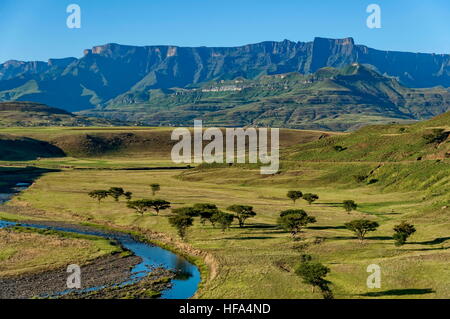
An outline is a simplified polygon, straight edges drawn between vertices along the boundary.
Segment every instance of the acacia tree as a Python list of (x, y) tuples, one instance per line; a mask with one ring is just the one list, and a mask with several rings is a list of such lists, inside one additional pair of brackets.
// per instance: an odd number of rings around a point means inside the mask
[(288, 190), (287, 197), (290, 198), (293, 202), (295, 205), (296, 200), (302, 198), (303, 194), (301, 191), (294, 190), (290, 190), (289, 192)]
[(187, 229), (193, 225), (193, 217), (183, 214), (177, 214), (169, 217), (169, 222), (172, 226), (176, 228), (179, 236), (184, 240), (185, 240), (187, 232)]
[(375, 231), (379, 226), (378, 222), (361, 219), (359, 220), (354, 220), (348, 223), (344, 224), (346, 228), (354, 232), (360, 241), (362, 243), (365, 237), (365, 236), (368, 232)]
[(234, 216), (235, 215), (220, 211), (215, 211), (217, 212), (214, 212), (211, 218), (211, 221), (215, 224), (213, 225), (218, 224), (222, 230), (222, 232), (225, 232), (225, 230), (228, 230), (232, 223), (234, 219)]
[(295, 273), (303, 279), (303, 282), (312, 286), (312, 293), (315, 287), (319, 287), (320, 288), (325, 299), (333, 299), (333, 295), (330, 288), (328, 286), (330, 282), (325, 279), (325, 278), (330, 271), (330, 269), (322, 264), (317, 262), (306, 261), (301, 263), (296, 267)]
[(256, 214), (253, 210), (253, 206), (239, 205), (232, 205), (226, 209), (235, 213), (234, 217), (238, 220), (239, 224), (240, 229), (244, 226), (246, 219), (256, 216)]
[(160, 191), (160, 184), (154, 183), (150, 185), (152, 191), (152, 195), (155, 196), (156, 192)]
[(127, 207), (132, 209), (136, 210), (136, 212), (142, 215), (150, 208), (151, 208), (150, 204), (150, 200), (143, 199), (141, 200), (130, 201), (127, 203)]
[(310, 206), (314, 201), (315, 201), (319, 199), (319, 196), (317, 194), (307, 193), (305, 194), (303, 194), (303, 199), (307, 201)]
[(97, 199), (99, 203), (104, 199), (108, 197), (109, 196), (109, 192), (105, 190), (95, 190), (88, 193), (88, 194), (91, 198), (96, 199)]
[(205, 203), (198, 203), (193, 205), (193, 209), (197, 212), (200, 217), (200, 221), (203, 226), (207, 220), (208, 221), (214, 226), (215, 226), (215, 220), (212, 218), (215, 213), (220, 212), (215, 204)]
[(132, 194), (134, 193), (127, 191), (129, 192), (125, 192), (124, 195), (127, 201), (130, 201), (132, 198)]
[(344, 200), (343, 202), (343, 206), (345, 210), (346, 210), (348, 214), (349, 213), (353, 210), (356, 210), (357, 206), (357, 204), (352, 200)]
[(393, 238), (395, 239), (395, 245), (397, 246), (401, 246), (405, 244), (409, 236), (413, 234), (416, 230), (414, 226), (404, 221), (397, 225), (393, 228), (394, 232)]
[(278, 221), (279, 226), (288, 231), (290, 231), (292, 236), (295, 237), (301, 230), (305, 226), (310, 223), (315, 223), (316, 221), (315, 217), (309, 216), (304, 210), (298, 209), (300, 210), (286, 210), (281, 212)]
[(192, 217), (196, 217), (200, 215), (199, 214), (197, 210), (196, 210), (192, 207), (182, 207), (180, 208), (172, 209), (172, 213), (178, 215), (184, 215)]
[(108, 192), (109, 194), (109, 196), (113, 197), (116, 202), (120, 200), (119, 199), (120, 197), (125, 195), (125, 192), (123, 188), (117, 187), (111, 187)]
[(157, 216), (161, 210), (163, 210), (167, 209), (171, 207), (170, 202), (160, 199), (157, 199), (153, 200), (148, 200), (149, 207), (150, 207), (156, 212)]

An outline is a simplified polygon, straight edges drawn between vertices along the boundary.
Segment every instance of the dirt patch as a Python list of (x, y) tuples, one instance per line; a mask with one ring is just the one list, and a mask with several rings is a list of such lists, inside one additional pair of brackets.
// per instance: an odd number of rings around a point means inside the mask
[[(12, 277), (0, 278), (0, 299), (26, 299), (41, 296), (52, 295), (56, 292), (62, 292), (67, 290), (67, 281), (68, 275), (66, 267), (55, 270), (34, 274)], [(131, 256), (123, 257), (119, 255), (111, 255), (99, 258), (81, 267), (81, 280), (82, 288), (94, 287), (108, 285), (126, 281), (130, 276), (132, 267), (141, 262), (141, 258), (136, 256)]]

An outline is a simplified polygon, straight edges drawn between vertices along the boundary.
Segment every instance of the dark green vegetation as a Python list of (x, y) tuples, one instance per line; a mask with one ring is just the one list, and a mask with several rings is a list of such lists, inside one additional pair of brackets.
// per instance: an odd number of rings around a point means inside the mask
[[(450, 92), (445, 88), (422, 89), (410, 89), (400, 84), (396, 79), (379, 74), (369, 66), (355, 64), (338, 69), (332, 68), (323, 68), (312, 74), (305, 75), (293, 73), (264, 76), (251, 80), (241, 78), (225, 81), (199, 83), (198, 87), (157, 91), (151, 91), (148, 101), (143, 101), (131, 105), (115, 104), (84, 112), (82, 114), (130, 121), (146, 125), (191, 126), (194, 118), (203, 119), (205, 125), (224, 126), (263, 126), (309, 129), (319, 129), (339, 131), (358, 129), (361, 125), (396, 122), (405, 122), (428, 118), (448, 111), (450, 102)], [(339, 152), (345, 149), (337, 144), (335, 150)]]
[(120, 122), (96, 118), (90, 118), (78, 115), (76, 115), (64, 110), (42, 104), (31, 102), (0, 102), (0, 127), (37, 127), (50, 126), (73, 127), (98, 126), (111, 126)]
[(345, 210), (349, 213), (352, 211), (357, 209), (357, 204), (352, 200), (344, 200), (343, 202), (343, 206)]
[(301, 191), (300, 191), (290, 190), (292, 191), (288, 191), (287, 196), (289, 198), (292, 200), (295, 205), (296, 200), (302, 198), (303, 194)]
[(304, 210), (298, 209), (291, 209), (289, 210), (285, 210), (280, 213), (280, 217), (278, 219), (278, 225), (287, 231), (289, 231), (294, 238), (302, 229), (304, 227), (311, 223), (315, 223), (316, 221), (315, 217), (309, 216)]
[(354, 220), (345, 224), (345, 227), (350, 230), (354, 232), (360, 241), (362, 243), (365, 238), (366, 234), (369, 232), (375, 231), (379, 226), (378, 222), (362, 219), (358, 220)]
[(160, 46), (137, 47), (114, 44), (101, 45), (85, 51), (82, 58), (51, 59), (47, 62), (32, 62), (10, 61), (0, 65), (0, 100), (31, 100), (74, 111), (96, 107), (116, 105), (131, 106), (143, 103), (174, 87), (186, 88), (193, 85), (210, 81), (231, 80), (240, 77), (253, 79), (261, 75), (295, 72), (310, 74), (324, 67), (342, 67), (353, 63), (370, 64), (382, 74), (397, 77), (407, 86), (416, 87), (450, 86), (449, 67), (449, 55), (439, 55), (381, 51), (355, 44), (352, 38), (336, 39), (315, 38), (312, 42), (295, 42), (289, 41), (275, 42), (269, 41), (237, 47), (224, 48)]
[(401, 246), (405, 244), (407, 239), (414, 233), (416, 232), (416, 230), (414, 226), (404, 221), (398, 225), (397, 224), (394, 228), (394, 232), (393, 238), (395, 239), (395, 243), (397, 246)]
[(245, 223), (246, 220), (252, 217), (256, 216), (256, 211), (255, 213), (252, 206), (244, 205), (231, 205), (226, 209), (233, 212), (234, 214), (234, 218), (236, 218), (237, 219), (239, 223), (239, 227), (244, 227)]
[(187, 215), (179, 213), (169, 217), (169, 222), (172, 226), (176, 228), (179, 236), (183, 239), (185, 239), (186, 235), (187, 229), (193, 225), (193, 217)]
[(318, 262), (312, 262), (310, 256), (302, 256), (302, 260), (295, 270), (295, 273), (303, 279), (304, 283), (311, 285), (313, 292), (315, 287), (319, 287), (323, 295), (324, 299), (333, 299), (333, 295), (331, 290), (329, 286), (330, 282), (325, 279), (330, 270), (329, 268)]

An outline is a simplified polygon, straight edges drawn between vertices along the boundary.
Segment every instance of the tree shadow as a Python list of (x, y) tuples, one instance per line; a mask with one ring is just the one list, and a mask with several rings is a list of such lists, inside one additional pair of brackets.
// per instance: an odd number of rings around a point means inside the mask
[(336, 229), (346, 229), (346, 227), (344, 226), (310, 226), (306, 228), (310, 229), (317, 230)]
[(434, 293), (435, 292), (433, 289), (429, 288), (424, 288), (426, 289), (395, 289), (377, 292), (370, 292), (358, 295), (361, 296), (373, 297), (390, 296), (395, 296), (414, 295), (418, 295)]
[[(370, 237), (367, 237), (364, 239), (365, 241), (370, 240), (392, 240), (393, 238), (389, 236), (374, 236)], [(355, 236), (336, 236), (332, 237), (327, 238), (329, 239), (342, 240), (346, 240), (357, 239), (357, 237)]]
[(445, 250), (450, 249), (450, 247), (445, 248), (443, 247), (439, 247), (435, 248), (429, 248), (413, 249), (404, 249), (404, 251), (430, 251), (441, 250)]
[(318, 206), (327, 206), (338, 207), (342, 207), (343, 205), (343, 203), (341, 202), (322, 202), (315, 204)]
[(450, 240), (450, 237), (441, 237), (430, 241), (418, 242), (409, 242), (409, 244), (429, 245), (432, 245), (441, 244), (447, 241), (448, 240)]
[(280, 226), (275, 225), (259, 223), (260, 224), (255, 224), (243, 225), (245, 226), (241, 228), (243, 229), (273, 229), (278, 227)]
[(221, 238), (222, 241), (224, 239), (229, 240), (254, 240), (269, 239), (273, 239), (276, 237), (268, 236), (246, 236), (244, 237), (231, 237)]

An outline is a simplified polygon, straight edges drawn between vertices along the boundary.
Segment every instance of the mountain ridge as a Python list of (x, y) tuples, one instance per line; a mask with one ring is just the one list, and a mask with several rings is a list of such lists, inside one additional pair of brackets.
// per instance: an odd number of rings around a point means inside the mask
[(266, 75), (253, 80), (238, 78), (231, 80), (210, 81), (191, 88), (176, 88), (168, 90), (150, 90), (148, 100), (141, 103), (128, 103), (125, 97), (118, 98), (108, 106), (80, 112), (82, 114), (132, 122), (137, 125), (166, 126), (179, 126), (192, 125), (193, 119), (202, 119), (207, 126), (267, 126), (300, 129), (327, 130), (353, 130), (363, 125), (399, 121), (414, 121), (428, 118), (448, 111), (450, 103), (450, 91), (446, 89), (412, 89), (402, 86), (395, 78), (384, 76), (367, 66), (356, 63), (339, 69), (329, 67), (323, 68), (312, 74), (305, 75), (295, 72), (273, 75)]
[(111, 43), (86, 49), (82, 58), (51, 59), (47, 62), (31, 62), (9, 61), (0, 65), (0, 101), (30, 100), (62, 108), (71, 111), (78, 111), (100, 106), (106, 106), (119, 96), (129, 97), (130, 104), (146, 101), (149, 89), (169, 89), (175, 87), (186, 87), (213, 80), (228, 80), (240, 77), (251, 79), (267, 74), (281, 74), (291, 72), (310, 74), (324, 67), (341, 67), (353, 63), (370, 64), (381, 74), (397, 77), (405, 86), (418, 87), (450, 86), (450, 55), (376, 50), (363, 45), (355, 44), (353, 38), (336, 39), (316, 38), (312, 42), (276, 41), (269, 41), (233, 47), (186, 47), (165, 45), (157, 46), (130, 46)]

